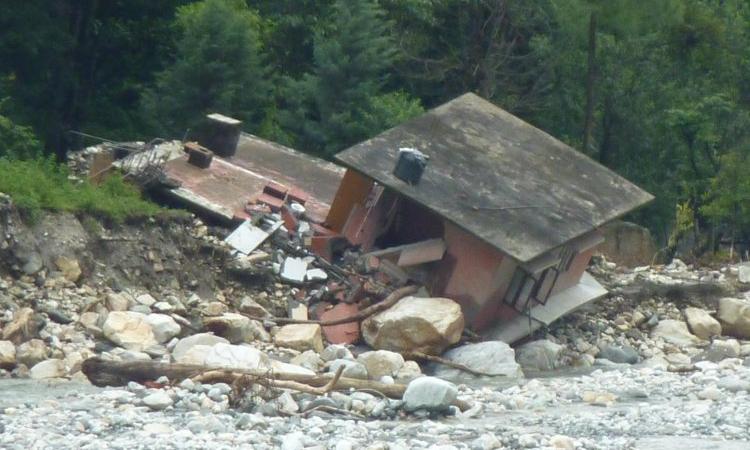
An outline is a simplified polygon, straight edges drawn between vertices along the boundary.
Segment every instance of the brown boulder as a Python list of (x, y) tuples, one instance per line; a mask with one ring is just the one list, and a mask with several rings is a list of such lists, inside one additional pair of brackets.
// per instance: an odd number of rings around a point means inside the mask
[(406, 297), (387, 310), (377, 314), (365, 320), (362, 325), (362, 331), (365, 341), (375, 349), (389, 350), (401, 353), (415, 351), (435, 355), (442, 353), (447, 347), (459, 341), (464, 328), (464, 317), (460, 306), (452, 300), (445, 298), (430, 298)]

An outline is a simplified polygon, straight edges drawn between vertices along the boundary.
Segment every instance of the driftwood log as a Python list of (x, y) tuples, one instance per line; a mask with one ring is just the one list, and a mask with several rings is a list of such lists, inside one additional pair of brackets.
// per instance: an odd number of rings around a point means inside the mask
[[(132, 381), (141, 383), (155, 380), (162, 376), (166, 376), (172, 382), (178, 382), (188, 378), (215, 382), (233, 380), (242, 376), (247, 376), (300, 383), (315, 387), (324, 387), (336, 376), (332, 373), (315, 375), (281, 372), (269, 370), (249, 370), (227, 369), (186, 364), (171, 364), (152, 361), (110, 361), (95, 357), (83, 361), (82, 370), (91, 383), (97, 386), (123, 386)], [(377, 391), (388, 397), (399, 399), (403, 396), (406, 386), (399, 384), (386, 384), (377, 381), (340, 377), (332, 390), (365, 389)]]
[[(402, 384), (388, 384), (370, 380), (341, 377), (342, 368), (335, 374), (317, 374), (313, 375), (271, 371), (273, 370), (244, 370), (215, 368), (198, 365), (161, 363), (153, 361), (110, 361), (97, 357), (86, 359), (82, 364), (82, 371), (93, 385), (100, 386), (123, 386), (132, 381), (142, 383), (155, 380), (164, 375), (174, 384), (188, 378), (203, 382), (226, 382), (230, 384), (242, 378), (251, 378), (266, 386), (300, 391), (320, 395), (336, 390), (358, 390), (376, 392), (386, 397), (401, 400), (407, 387)], [(472, 407), (467, 402), (457, 399), (453, 404), (463, 411)]]

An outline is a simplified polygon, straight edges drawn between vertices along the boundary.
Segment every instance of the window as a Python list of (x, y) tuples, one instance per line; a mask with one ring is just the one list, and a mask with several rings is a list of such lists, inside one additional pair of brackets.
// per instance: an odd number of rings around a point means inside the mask
[(519, 267), (515, 273), (504, 298), (505, 303), (509, 304), (519, 311), (523, 311), (529, 306), (529, 302), (533, 301), (538, 304), (546, 304), (552, 290), (559, 274), (557, 267), (551, 266), (533, 275), (523, 268)]
[(533, 291), (532, 296), (534, 300), (541, 304), (546, 304), (547, 301), (560, 273), (556, 267), (549, 267), (543, 271), (539, 278), (539, 280), (536, 284)]
[(565, 272), (569, 270), (574, 260), (578, 253), (570, 246), (566, 246), (561, 250), (560, 255), (560, 261), (557, 267), (558, 272)]

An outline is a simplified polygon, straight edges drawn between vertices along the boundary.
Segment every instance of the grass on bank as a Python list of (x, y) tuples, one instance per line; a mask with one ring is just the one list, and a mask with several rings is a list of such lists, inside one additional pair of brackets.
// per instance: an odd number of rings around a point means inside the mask
[(95, 186), (88, 181), (76, 182), (69, 180), (67, 168), (50, 158), (20, 159), (1, 157), (0, 162), (0, 192), (10, 195), (17, 207), (32, 218), (38, 217), (42, 210), (61, 211), (90, 214), (101, 218), (119, 222), (132, 218), (153, 216), (163, 210), (159, 206), (142, 198), (140, 192), (133, 186), (125, 182), (120, 175), (109, 176), (100, 186)]

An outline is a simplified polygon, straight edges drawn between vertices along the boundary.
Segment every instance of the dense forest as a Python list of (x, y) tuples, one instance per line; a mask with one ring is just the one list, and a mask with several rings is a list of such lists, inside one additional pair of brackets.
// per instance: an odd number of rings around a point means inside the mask
[(632, 218), (652, 229), (660, 240), (674, 242), (681, 234), (698, 230), (714, 250), (720, 242), (746, 242), (750, 232), (750, 80), (750, 7), (745, 0), (320, 0), (9, 0), (0, 11), (0, 153), (17, 159), (42, 152), (63, 158), (66, 152), (90, 143), (68, 131), (76, 130), (117, 140), (179, 138), (207, 112), (218, 111), (243, 120), (246, 131), (325, 157), (467, 91), (473, 91), (557, 137), (656, 194), (657, 200)]

